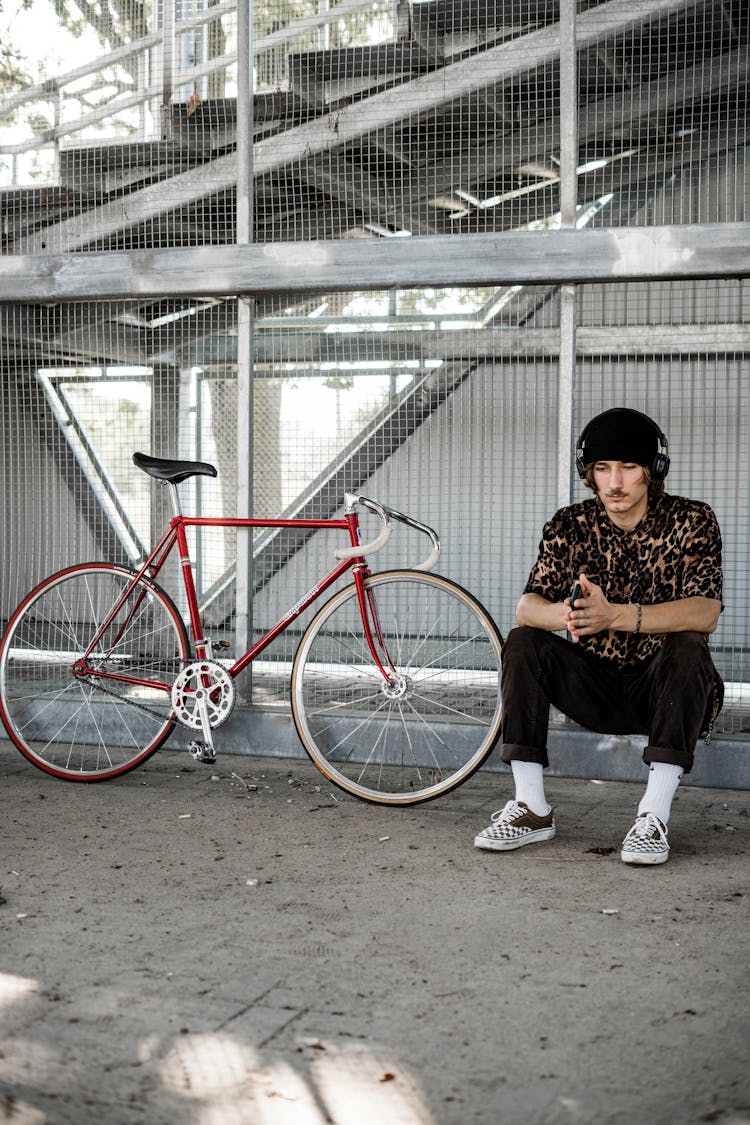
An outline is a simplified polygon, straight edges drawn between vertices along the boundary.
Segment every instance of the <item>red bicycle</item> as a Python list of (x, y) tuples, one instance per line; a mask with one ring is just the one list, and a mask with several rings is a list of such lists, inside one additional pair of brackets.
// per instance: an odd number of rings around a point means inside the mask
[[(135, 466), (170, 487), (174, 514), (165, 532), (138, 570), (104, 562), (73, 565), (47, 578), (26, 596), (12, 616), (0, 642), (0, 715), (12, 741), (30, 762), (59, 779), (94, 782), (119, 776), (145, 762), (180, 724), (192, 731), (191, 754), (201, 761), (215, 760), (213, 731), (228, 719), (236, 703), (235, 678), (308, 608), (349, 570), (354, 581), (333, 595), (314, 616), (301, 637), (291, 669), (291, 711), (300, 740), (314, 763), (329, 780), (357, 797), (384, 804), (407, 805), (437, 797), (459, 785), (485, 761), (500, 733), (501, 637), (490, 615), (472, 595), (449, 579), (430, 573), (441, 548), (435, 530), (370, 498), (347, 495), (343, 518), (294, 520), (187, 517), (180, 510), (177, 485), (194, 475), (217, 475), (212, 464), (168, 460), (135, 453)], [(316, 529), (346, 534), (348, 545), (336, 549), (337, 563), (238, 659), (216, 660), (204, 635), (186, 533), (197, 527)], [(428, 558), (415, 568), (371, 573), (365, 559), (387, 543), (394, 520), (426, 535), (432, 544)], [(175, 603), (156, 580), (175, 547), (179, 557), (189, 629)], [(359, 509), (377, 514), (382, 526), (373, 542), (360, 542)]]

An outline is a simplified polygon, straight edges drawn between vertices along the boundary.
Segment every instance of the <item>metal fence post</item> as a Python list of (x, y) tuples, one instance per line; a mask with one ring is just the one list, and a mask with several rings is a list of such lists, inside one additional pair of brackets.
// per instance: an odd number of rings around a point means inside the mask
[[(253, 241), (253, 28), (251, 0), (240, 0), (238, 8), (237, 157), (236, 200), (236, 243), (246, 245)], [(239, 297), (237, 313), (238, 349), (237, 386), (237, 513), (240, 518), (251, 518), (253, 511), (253, 342), (254, 300), (250, 297)], [(253, 548), (252, 535), (248, 532), (238, 534), (236, 576), (236, 644), (238, 655), (247, 650), (252, 642)], [(243, 698), (249, 700), (251, 695), (251, 674), (249, 668), (238, 687)]]
[(160, 127), (162, 140), (172, 139), (172, 130), (171, 101), (174, 85), (175, 29), (175, 5), (178, 0), (161, 0), (159, 7), (159, 29), (162, 36), (159, 51), (159, 72), (161, 92), (160, 112), (161, 116)]
[[(560, 194), (561, 224), (563, 228), (574, 228), (576, 223), (578, 146), (577, 139), (577, 70), (575, 8), (576, 0), (561, 0), (560, 11)], [(558, 506), (568, 505), (572, 500), (574, 483), (573, 464), (574, 425), (576, 408), (576, 286), (564, 283), (560, 289), (560, 342), (558, 396)]]

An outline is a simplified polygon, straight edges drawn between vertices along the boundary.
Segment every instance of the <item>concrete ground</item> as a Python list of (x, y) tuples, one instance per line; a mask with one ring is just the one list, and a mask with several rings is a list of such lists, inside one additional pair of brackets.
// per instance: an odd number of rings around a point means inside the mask
[(8, 749), (0, 750), (0, 1122), (28, 1125), (481, 1125), (678, 1125), (690, 1123), (750, 1124), (750, 1018), (748, 1014), (750, 794), (736, 790), (680, 789), (670, 824), (671, 860), (661, 868), (631, 868), (619, 862), (619, 847), (643, 788), (631, 783), (550, 779), (547, 789), (558, 813), (557, 840), (503, 855), (476, 851), (474, 834), (509, 794), (509, 776), (484, 773), (439, 802), (405, 811), (368, 806), (332, 789), (309, 763), (228, 756), (202, 768), (181, 753), (163, 750), (143, 768), (115, 782), (79, 786), (49, 779)]

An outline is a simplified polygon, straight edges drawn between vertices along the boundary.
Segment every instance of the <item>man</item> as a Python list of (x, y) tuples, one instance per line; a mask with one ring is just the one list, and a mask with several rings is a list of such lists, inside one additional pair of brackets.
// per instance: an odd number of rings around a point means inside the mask
[(709, 654), (706, 636), (715, 630), (722, 607), (721, 537), (715, 516), (709, 505), (664, 493), (664, 481), (669, 469), (668, 442), (655, 422), (638, 411), (618, 407), (597, 416), (585, 428), (578, 442), (576, 464), (595, 497), (562, 509), (545, 525), (538, 557), (517, 608), (517, 627), (509, 633), (503, 652), (503, 760), (511, 764), (516, 797), (492, 816), (492, 823), (475, 838), (477, 848), (502, 851), (553, 838), (556, 821), (544, 795), (543, 770), (548, 764), (546, 742), (550, 703), (585, 728), (604, 733), (649, 735), (642, 758), (649, 768), (648, 783), (635, 820), (622, 844), (621, 859), (626, 863), (655, 865), (668, 860), (667, 825), (672, 801), (682, 774), (690, 771), (699, 734), (709, 735), (723, 698), (723, 686)]

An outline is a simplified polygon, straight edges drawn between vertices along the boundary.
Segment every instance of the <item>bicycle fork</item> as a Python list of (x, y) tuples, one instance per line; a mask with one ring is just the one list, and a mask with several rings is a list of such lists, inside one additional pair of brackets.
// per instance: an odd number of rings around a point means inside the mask
[(387, 689), (397, 689), (401, 678), (392, 660), (383, 634), (374, 593), (365, 587), (365, 577), (370, 574), (366, 565), (354, 566), (354, 578), (366, 642), (373, 659), (385, 682), (383, 686)]

